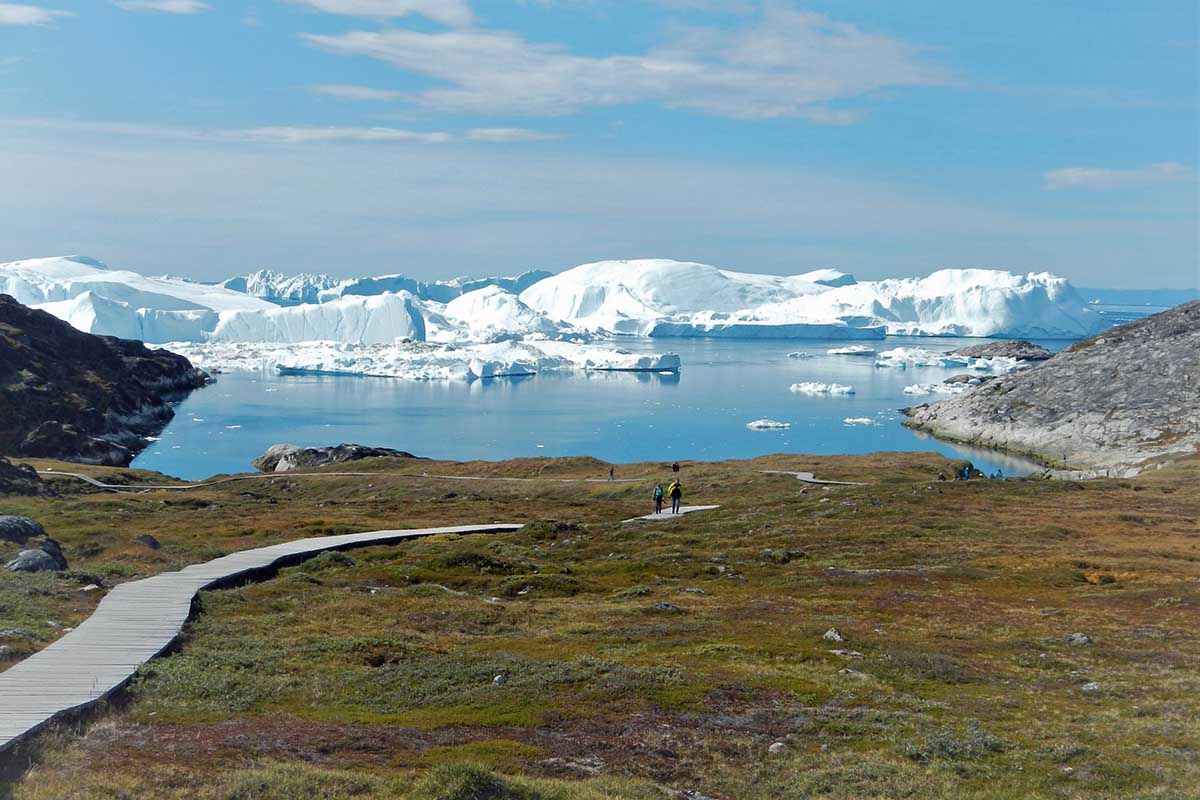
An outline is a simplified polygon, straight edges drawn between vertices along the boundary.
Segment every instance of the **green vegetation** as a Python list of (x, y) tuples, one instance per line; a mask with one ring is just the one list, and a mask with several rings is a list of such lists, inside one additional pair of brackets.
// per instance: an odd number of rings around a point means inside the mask
[[(57, 617), (64, 626), (89, 614), (98, 592), (79, 593), (81, 575), (100, 576), (105, 585), (246, 547), (330, 532), (488, 521), (538, 521), (511, 535), (437, 537), (320, 556), (262, 583), (205, 593), (177, 651), (144, 667), (122, 704), (78, 734), (44, 737), (35, 767), (11, 790), (14, 798), (409, 798), (413, 800), (663, 798), (688, 790), (716, 798), (1172, 798), (1189, 796), (1200, 783), (1200, 532), (1200, 461), (1191, 460), (1133, 481), (936, 483), (931, 477), (955, 467), (929, 454), (880, 454), (860, 457), (774, 457), (748, 462), (684, 465), (690, 499), (723, 504), (721, 510), (665, 522), (619, 524), (643, 510), (658, 467), (631, 464), (620, 474), (646, 477), (647, 484), (440, 480), (394, 476), (412, 463), (371, 463), (371, 479), (275, 477), (186, 493), (98, 494), (62, 482), (59, 497), (6, 500), (2, 511), (34, 515), (65, 544), (76, 574), (8, 577), (0, 588), (0, 629)], [(602, 476), (607, 468), (582, 458), (436, 466), (436, 471), (501, 478)], [(878, 481), (862, 487), (813, 487), (764, 469), (812, 470), (821, 477)], [(149, 532), (164, 544), (157, 552), (128, 542)], [(58, 635), (43, 622), (25, 653)], [(1079, 630), (1093, 643), (1073, 646), (1064, 639)], [(822, 638), (834, 626), (846, 642)]]

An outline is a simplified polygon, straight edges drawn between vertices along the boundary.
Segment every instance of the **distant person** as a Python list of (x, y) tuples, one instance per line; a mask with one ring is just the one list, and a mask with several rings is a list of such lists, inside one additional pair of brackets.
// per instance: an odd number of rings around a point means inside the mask
[(939, 472), (937, 476), (936, 480), (940, 482), (944, 482), (947, 480), (945, 475), (944, 472)]
[(614, 480), (615, 476), (615, 466), (610, 466), (608, 473), (608, 480), (610, 481)]
[(673, 473), (678, 474), (680, 470), (680, 466), (678, 462), (674, 462), (671, 467)]
[(660, 481), (653, 490), (654, 512), (656, 515), (662, 513), (665, 491)]
[(1001, 469), (997, 467), (996, 474), (996, 478), (999, 479), (1003, 479), (1004, 477)]
[(678, 480), (674, 480), (667, 489), (671, 500), (671, 514), (676, 514), (680, 513), (681, 503), (683, 492), (681, 484)]

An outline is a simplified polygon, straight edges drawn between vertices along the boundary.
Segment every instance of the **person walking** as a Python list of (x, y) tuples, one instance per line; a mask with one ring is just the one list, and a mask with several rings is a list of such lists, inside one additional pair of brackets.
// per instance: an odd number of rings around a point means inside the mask
[(610, 466), (608, 473), (608, 480), (613, 482), (615, 475), (615, 466)]
[(680, 466), (678, 462), (674, 462), (671, 467), (673, 473), (678, 474), (680, 470)]
[(654, 512), (656, 515), (662, 513), (663, 503), (665, 495), (665, 491), (660, 481), (653, 490)]
[(680, 514), (681, 502), (683, 494), (681, 483), (675, 479), (668, 488), (668, 493), (671, 500), (671, 514)]

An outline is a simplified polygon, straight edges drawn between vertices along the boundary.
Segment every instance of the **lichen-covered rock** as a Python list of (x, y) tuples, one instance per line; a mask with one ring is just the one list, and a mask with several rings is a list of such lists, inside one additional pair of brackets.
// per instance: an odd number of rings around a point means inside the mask
[(1198, 300), (1117, 328), (1075, 344), (1041, 364), (1007, 374), (942, 401), (909, 409), (906, 425), (948, 439), (1031, 454), (1064, 471), (1064, 476), (1131, 475), (1139, 471), (1147, 461), (1190, 456), (1200, 447), (1200, 305)]
[(299, 468), (315, 468), (352, 461), (373, 458), (417, 459), (415, 455), (404, 451), (345, 443), (332, 447), (316, 447), (304, 448), (287, 444), (273, 445), (261, 456), (253, 461), (253, 465), (261, 472), (283, 472)]
[(8, 562), (6, 566), (10, 571), (17, 572), (59, 571), (68, 569), (68, 564), (62, 552), (61, 548), (55, 540), (48, 538), (42, 542), (40, 549), (30, 549), (21, 551), (14, 559)]
[(161, 544), (154, 536), (147, 534), (143, 534), (132, 539), (133, 543), (138, 544), (153, 550), (158, 550), (161, 548)]
[(0, 515), (0, 540), (17, 544), (25, 544), (29, 539), (41, 536), (46, 536), (46, 532), (40, 523), (28, 517), (9, 515)]

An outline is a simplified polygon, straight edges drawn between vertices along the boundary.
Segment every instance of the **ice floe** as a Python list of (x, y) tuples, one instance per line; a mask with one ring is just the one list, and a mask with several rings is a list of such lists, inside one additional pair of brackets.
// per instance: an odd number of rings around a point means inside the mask
[(790, 428), (791, 424), (787, 422), (782, 422), (764, 418), (749, 422), (745, 425), (748, 429), (758, 431), (781, 430)]
[(851, 395), (856, 394), (853, 386), (834, 383), (806, 382), (791, 384), (790, 389), (793, 393), (818, 396), (829, 395)]

